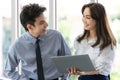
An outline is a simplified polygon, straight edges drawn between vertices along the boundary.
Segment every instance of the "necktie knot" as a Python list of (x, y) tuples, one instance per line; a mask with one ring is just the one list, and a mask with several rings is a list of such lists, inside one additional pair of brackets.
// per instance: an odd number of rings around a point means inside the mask
[(40, 41), (37, 37), (36, 42), (36, 43), (40, 43), (38, 42)]

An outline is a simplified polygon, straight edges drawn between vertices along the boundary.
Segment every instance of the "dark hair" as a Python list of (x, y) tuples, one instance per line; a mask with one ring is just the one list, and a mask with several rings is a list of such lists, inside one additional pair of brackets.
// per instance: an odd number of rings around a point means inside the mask
[[(98, 46), (96, 45), (100, 44), (100, 50), (104, 49), (105, 47), (111, 44), (111, 46), (116, 45), (116, 41), (112, 32), (109, 25), (105, 9), (103, 5), (99, 3), (88, 3), (90, 4), (85, 4), (82, 8), (82, 15), (86, 7), (87, 9), (87, 6), (90, 10), (91, 16), (96, 22), (96, 29), (97, 41), (91, 46), (93, 47)], [(78, 36), (80, 37), (76, 40), (79, 42), (86, 36), (88, 37), (90, 33), (88, 30), (84, 30), (84, 32), (82, 36)]]
[(39, 6), (40, 5), (33, 3), (35, 4), (31, 4), (24, 6), (20, 14), (20, 20), (22, 25), (27, 32), (28, 30), (26, 26), (28, 25), (26, 24), (29, 24), (34, 25), (35, 19), (42, 14), (43, 14), (43, 12), (47, 9), (45, 7)]

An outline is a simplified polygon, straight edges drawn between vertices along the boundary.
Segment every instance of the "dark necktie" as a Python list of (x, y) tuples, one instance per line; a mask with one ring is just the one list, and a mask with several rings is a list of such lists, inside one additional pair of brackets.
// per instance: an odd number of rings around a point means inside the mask
[(37, 39), (36, 44), (36, 55), (37, 67), (38, 80), (45, 80), (44, 77), (43, 67), (42, 62), (41, 53), (39, 43), (39, 39)]

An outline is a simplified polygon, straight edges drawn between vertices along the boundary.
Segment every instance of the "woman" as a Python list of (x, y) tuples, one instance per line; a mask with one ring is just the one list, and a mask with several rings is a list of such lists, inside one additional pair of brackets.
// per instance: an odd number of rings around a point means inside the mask
[(76, 54), (78, 55), (87, 54), (89, 55), (92, 62), (96, 69), (96, 71), (81, 71), (79, 70), (75, 67), (70, 68), (68, 71), (69, 74), (77, 75), (81, 75), (79, 76), (79, 80), (110, 80), (109, 77), (111, 66), (112, 61), (113, 63), (114, 55), (114, 46), (116, 46), (116, 41), (112, 32), (109, 25), (106, 13), (103, 5), (99, 3), (88, 3), (90, 4), (85, 4), (82, 8), (82, 12), (83, 16), (82, 20), (84, 24), (84, 33), (82, 35), (78, 36), (76, 40), (75, 41)]

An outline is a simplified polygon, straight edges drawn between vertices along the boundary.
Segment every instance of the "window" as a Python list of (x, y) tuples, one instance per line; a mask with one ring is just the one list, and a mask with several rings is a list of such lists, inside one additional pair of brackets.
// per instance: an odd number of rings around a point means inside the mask
[(11, 18), (11, 0), (3, 0), (0, 4), (1, 8), (0, 6), (1, 13), (0, 11), (0, 37), (1, 35), (0, 44), (0, 80), (1, 78), (2, 76), (3, 78), (3, 65), (5, 61), (6, 56), (8, 49), (11, 44), (12, 40), (12, 33)]
[(67, 43), (71, 49), (73, 51), (74, 51), (73, 48), (73, 42), (76, 37), (81, 33), (83, 29), (81, 28), (83, 28), (83, 24), (81, 20), (82, 15), (81, 13), (81, 9), (83, 5), (83, 4), (88, 3), (91, 1), (89, 0), (57, 0), (57, 13), (58, 23), (57, 21), (58, 25), (58, 29), (63, 35)]

